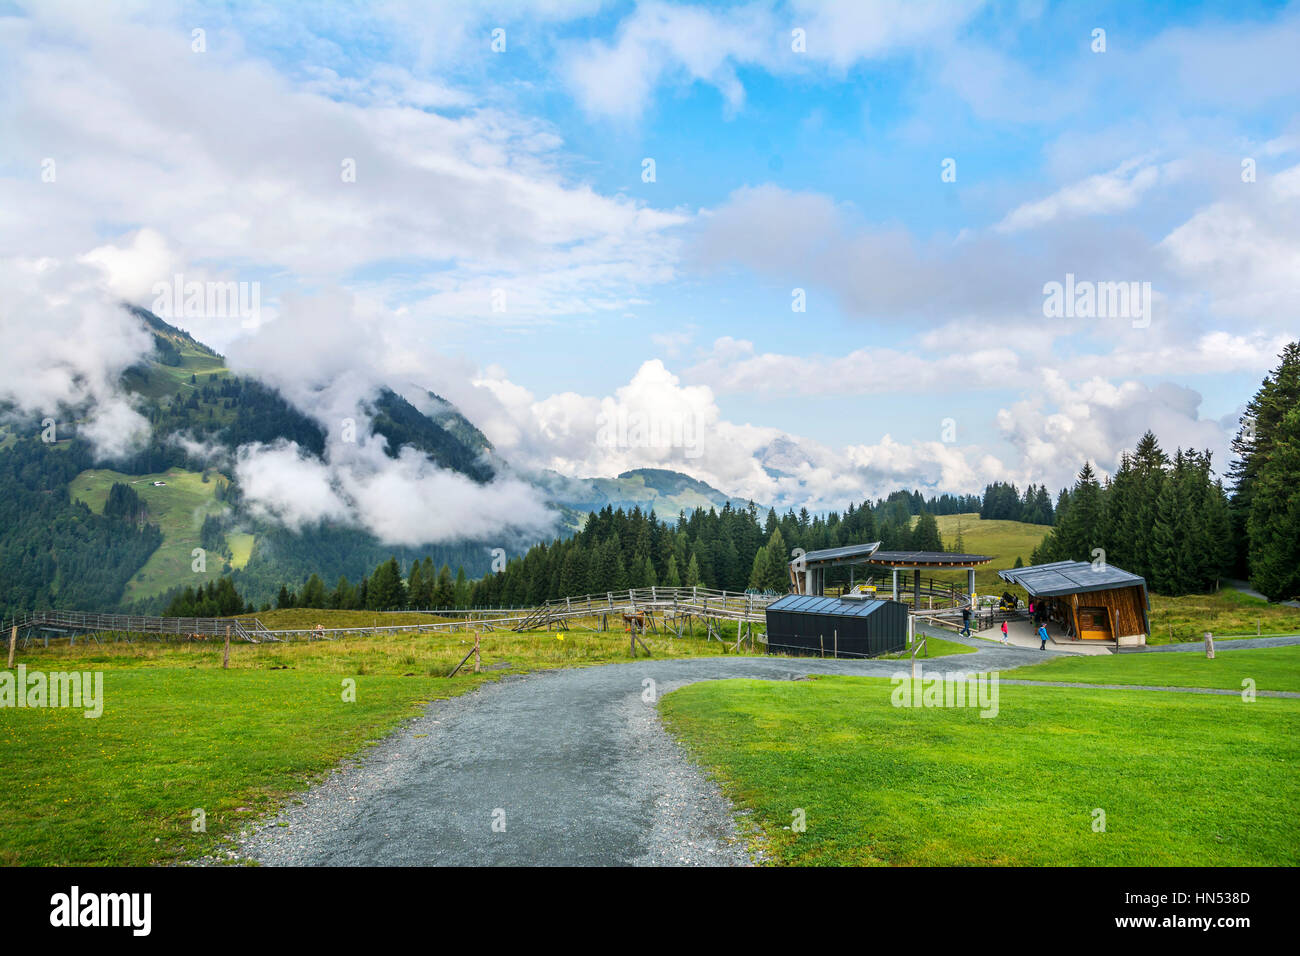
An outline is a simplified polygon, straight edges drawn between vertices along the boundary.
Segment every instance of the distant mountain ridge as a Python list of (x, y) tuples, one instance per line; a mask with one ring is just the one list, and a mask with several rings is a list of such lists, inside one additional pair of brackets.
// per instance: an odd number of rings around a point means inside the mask
[(730, 503), (733, 508), (747, 507), (749, 502), (728, 495), (700, 480), (683, 473), (665, 469), (643, 468), (626, 471), (613, 478), (570, 478), (551, 471), (533, 478), (553, 501), (581, 512), (596, 512), (608, 506), (628, 510), (637, 507), (646, 512), (653, 510), (663, 520), (674, 521), (680, 512), (689, 513), (697, 509), (721, 508)]

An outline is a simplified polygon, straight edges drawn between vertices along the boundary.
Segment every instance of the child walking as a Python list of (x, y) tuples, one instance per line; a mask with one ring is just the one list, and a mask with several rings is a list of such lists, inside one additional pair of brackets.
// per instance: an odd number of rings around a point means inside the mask
[(1002, 636), (1001, 641), (1005, 646), (1008, 642), (1008, 626), (1006, 621), (1004, 620), (1001, 625), (1001, 632)]

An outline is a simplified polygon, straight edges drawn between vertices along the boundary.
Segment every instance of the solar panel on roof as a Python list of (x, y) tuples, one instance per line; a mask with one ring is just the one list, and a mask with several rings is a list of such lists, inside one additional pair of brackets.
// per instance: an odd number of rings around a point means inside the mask
[(878, 564), (905, 564), (912, 563), (935, 564), (960, 564), (983, 563), (992, 560), (991, 556), (985, 555), (945, 552), (905, 551), (878, 551), (872, 555), (871, 562)]
[(768, 606), (768, 610), (794, 613), (819, 614), (846, 617), (855, 616), (864, 617), (873, 613), (888, 602), (884, 600), (844, 601), (834, 597), (791, 594), (781, 598)]
[(1105, 565), (1099, 568), (1087, 562), (1077, 561), (1060, 561), (1046, 564), (1000, 571), (999, 575), (1003, 580), (1023, 586), (1030, 594), (1041, 596), (1053, 596), (1071, 593), (1080, 593), (1124, 587), (1140, 586), (1145, 587), (1145, 578), (1111, 565)]
[(815, 564), (823, 562), (859, 556), (869, 556), (879, 548), (880, 542), (857, 544), (822, 550), (807, 552), (801, 557), (805, 564)]

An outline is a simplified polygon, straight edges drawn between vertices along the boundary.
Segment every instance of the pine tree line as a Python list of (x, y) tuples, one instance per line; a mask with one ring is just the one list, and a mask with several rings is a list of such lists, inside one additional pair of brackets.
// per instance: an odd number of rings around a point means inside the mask
[(1036, 524), (1051, 525), (1054, 520), (1054, 511), (1050, 495), (1046, 485), (1029, 485), (1022, 495), (1013, 483), (994, 482), (986, 486), (979, 512), (983, 520), (1010, 520)]
[[(554, 598), (654, 586), (702, 586), (739, 592), (749, 589), (786, 591), (790, 585), (789, 564), (798, 548), (806, 552), (880, 539), (885, 550), (944, 550), (934, 515), (924, 511), (913, 523), (910, 493), (902, 492), (899, 497), (850, 507), (844, 512), (813, 516), (805, 509), (780, 516), (771, 508), (762, 519), (754, 503), (745, 508), (722, 507), (679, 514), (676, 525), (660, 521), (653, 512), (615, 510), (610, 506), (590, 516), (582, 531), (570, 538), (534, 546), (524, 555), (509, 561), (502, 572), (489, 575), (471, 585), (471, 603), (475, 606), (531, 606)], [(826, 584), (847, 583), (849, 569), (830, 569)]]
[(382, 610), (454, 608), (470, 606), (471, 587), (463, 567), (458, 567), (454, 579), (447, 563), (436, 569), (430, 556), (426, 556), (421, 560), (413, 560), (405, 576), (396, 557), (390, 557), (354, 585), (344, 575), (340, 576), (333, 589), (328, 589), (319, 576), (313, 573), (296, 593), (282, 584), (276, 601), (277, 608), (312, 608)]
[(177, 592), (172, 596), (163, 613), (164, 617), (221, 617), (255, 612), (255, 608), (250, 605), (246, 606), (229, 577), (224, 576), (197, 588), (187, 587)]
[(1101, 561), (1143, 576), (1152, 590), (1168, 596), (1211, 591), (1232, 568), (1234, 551), (1228, 500), (1222, 481), (1213, 477), (1210, 452), (1177, 450), (1172, 460), (1162, 450), (1154, 433), (1146, 432), (1133, 452), (1124, 454), (1116, 474), (1100, 483), (1091, 464), (1086, 462), (1071, 490), (1062, 490), (1056, 508), (1056, 524), (1031, 556), (1031, 565), (1063, 560)]

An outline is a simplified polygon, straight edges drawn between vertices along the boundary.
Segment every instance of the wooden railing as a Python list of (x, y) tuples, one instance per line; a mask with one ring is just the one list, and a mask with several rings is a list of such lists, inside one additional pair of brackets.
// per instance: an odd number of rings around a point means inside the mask
[(27, 613), (4, 623), (2, 634), (16, 626), (24, 632), (39, 630), (78, 633), (125, 633), (130, 634), (224, 636), (228, 627), (233, 637), (252, 643), (298, 639), (315, 640), (380, 633), (414, 633), (465, 630), (529, 630), (586, 617), (617, 614), (647, 609), (664, 614), (690, 615), (713, 620), (762, 621), (766, 607), (779, 596), (698, 587), (649, 587), (555, 599), (538, 606), (521, 610), (430, 611), (445, 620), (425, 620), (408, 624), (379, 624), (357, 627), (268, 628), (257, 618), (175, 618), (53, 610)]

